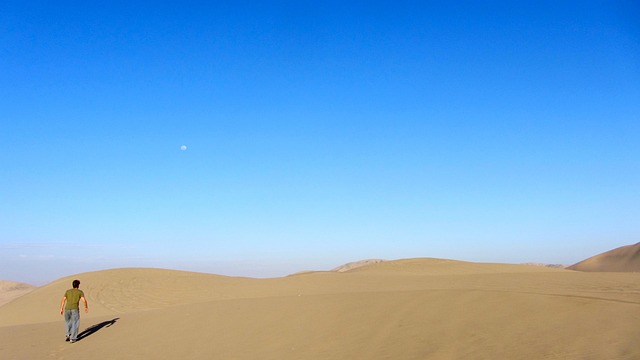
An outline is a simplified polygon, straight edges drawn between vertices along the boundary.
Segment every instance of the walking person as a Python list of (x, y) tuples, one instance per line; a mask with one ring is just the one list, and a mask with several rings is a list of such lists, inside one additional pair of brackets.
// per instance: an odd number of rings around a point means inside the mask
[(84, 291), (79, 290), (80, 280), (74, 280), (72, 284), (73, 288), (66, 291), (61, 302), (60, 314), (64, 316), (65, 321), (66, 337), (65, 341), (70, 341), (72, 344), (78, 340), (78, 333), (80, 317), (79, 304), (81, 300), (84, 303), (85, 313), (88, 313), (88, 304), (83, 292)]

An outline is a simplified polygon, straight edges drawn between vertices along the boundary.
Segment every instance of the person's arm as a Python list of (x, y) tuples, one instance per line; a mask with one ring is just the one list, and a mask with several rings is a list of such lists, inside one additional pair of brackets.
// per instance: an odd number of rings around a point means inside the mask
[(85, 313), (88, 313), (88, 303), (85, 297), (83, 296), (79, 299), (84, 303), (85, 307)]
[(65, 305), (67, 298), (66, 300), (66, 295), (64, 296), (63, 297), (61, 301), (60, 314), (62, 315), (64, 313), (64, 309)]

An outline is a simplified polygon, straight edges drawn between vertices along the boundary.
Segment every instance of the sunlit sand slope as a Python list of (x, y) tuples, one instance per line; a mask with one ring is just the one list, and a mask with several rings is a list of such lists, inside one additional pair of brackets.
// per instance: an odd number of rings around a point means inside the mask
[(255, 279), (227, 277), (207, 274), (157, 269), (140, 269), (133, 268), (109, 270), (80, 274), (61, 279), (36, 289), (13, 302), (0, 307), (0, 325), (25, 324), (60, 320), (59, 308), (61, 299), (67, 289), (71, 288), (73, 279), (81, 280), (80, 288), (85, 294), (90, 306), (90, 316), (117, 315), (122, 313), (155, 309), (181, 304), (227, 298), (231, 290), (233, 297), (242, 296), (245, 285), (257, 283)]
[(583, 271), (608, 272), (640, 272), (640, 243), (636, 244), (617, 248), (595, 256), (568, 267), (568, 269)]
[[(378, 263), (341, 273), (329, 272), (308, 273), (277, 279), (249, 279), (151, 269), (123, 269), (78, 275), (97, 314), (82, 319), (82, 328), (98, 325), (97, 330), (76, 344), (62, 342), (62, 320), (56, 315), (59, 298), (72, 277), (36, 290), (0, 308), (0, 353), (3, 359), (45, 358), (62, 359), (91, 355), (103, 359), (498, 359), (639, 359), (637, 341), (640, 337), (640, 273), (587, 273), (520, 265), (482, 264), (433, 259), (409, 259)], [(49, 302), (47, 313), (29, 314), (37, 306), (44, 307)], [(52, 304), (48, 298), (55, 295), (55, 300)], [(47, 317), (38, 323), (38, 316)]]

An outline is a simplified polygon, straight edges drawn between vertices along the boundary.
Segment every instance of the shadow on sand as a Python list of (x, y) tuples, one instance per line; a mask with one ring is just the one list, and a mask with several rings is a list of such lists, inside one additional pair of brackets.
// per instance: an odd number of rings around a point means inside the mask
[(78, 335), (78, 341), (86, 338), (92, 335), (98, 331), (105, 327), (109, 327), (116, 323), (116, 321), (120, 319), (118, 318), (114, 318), (114, 319), (102, 322), (91, 326), (86, 329), (79, 334)]

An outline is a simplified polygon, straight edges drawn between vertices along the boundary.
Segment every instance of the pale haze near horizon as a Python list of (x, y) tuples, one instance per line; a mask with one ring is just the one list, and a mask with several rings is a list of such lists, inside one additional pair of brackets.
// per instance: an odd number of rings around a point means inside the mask
[(117, 267), (156, 267), (259, 277), (280, 276), (303, 270), (325, 270), (346, 262), (369, 258), (435, 257), (482, 262), (535, 262), (571, 264), (606, 250), (640, 241), (640, 24), (640, 7), (632, 1), (429, 4), (398, 2), (265, 3), (261, 5), (141, 4), (96, 5), (5, 2), (0, 5), (0, 132), (3, 142), (0, 164), (0, 279), (42, 284), (75, 273)]

